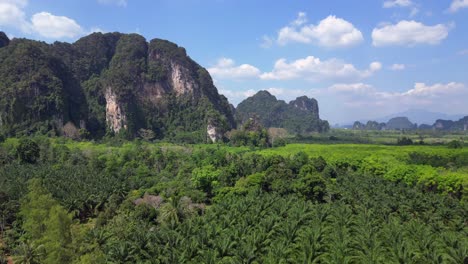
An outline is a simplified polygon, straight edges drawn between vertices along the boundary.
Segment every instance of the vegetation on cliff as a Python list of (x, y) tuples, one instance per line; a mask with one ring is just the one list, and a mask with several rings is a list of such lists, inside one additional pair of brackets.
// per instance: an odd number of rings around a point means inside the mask
[[(153, 131), (155, 138), (166, 138), (185, 137), (194, 142), (203, 142), (207, 140), (206, 132), (208, 123), (214, 126), (221, 132), (235, 127), (233, 114), (226, 98), (218, 93), (208, 72), (188, 57), (184, 49), (166, 40), (154, 39), (148, 43), (142, 36), (135, 34), (107, 33), (94, 33), (71, 44), (58, 42), (52, 44), (24, 39), (14, 39), (10, 42), (4, 34), (0, 35), (0, 118), (0, 133), (11, 136), (36, 134), (63, 135), (74, 137), (86, 136), (100, 138), (106, 135), (121, 134), (129, 139), (139, 135), (140, 129)], [(111, 101), (114, 107), (108, 107)]]
[(304, 96), (298, 98), (288, 104), (281, 100), (277, 100), (275, 96), (266, 91), (261, 91), (253, 96), (246, 99), (240, 103), (236, 109), (236, 118), (238, 122), (242, 124), (254, 116), (257, 116), (260, 122), (263, 126), (269, 128), (269, 127), (286, 128), (290, 133), (299, 134), (304, 134), (314, 132), (325, 132), (329, 130), (329, 126), (328, 122), (320, 119), (319, 117), (318, 102), (314, 99), (310, 99)]

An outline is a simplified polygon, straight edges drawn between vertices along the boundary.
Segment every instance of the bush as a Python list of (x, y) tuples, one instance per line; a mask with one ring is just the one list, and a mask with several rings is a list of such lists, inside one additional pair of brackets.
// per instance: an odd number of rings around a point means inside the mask
[(458, 140), (453, 140), (448, 143), (447, 147), (451, 149), (459, 149), (463, 148), (463, 142), (462, 142)]
[(279, 138), (273, 141), (273, 147), (282, 147), (286, 145), (287, 143), (286, 139), (282, 138)]
[(412, 139), (411, 139), (407, 137), (401, 137), (403, 138), (398, 138), (397, 143), (397, 145), (403, 146), (406, 145), (412, 145), (413, 143)]
[(30, 139), (24, 138), (19, 141), (19, 144), (17, 148), (17, 153), (18, 157), (22, 162), (29, 163), (35, 163), (39, 157), (40, 154), (40, 150), (38, 145), (33, 141)]

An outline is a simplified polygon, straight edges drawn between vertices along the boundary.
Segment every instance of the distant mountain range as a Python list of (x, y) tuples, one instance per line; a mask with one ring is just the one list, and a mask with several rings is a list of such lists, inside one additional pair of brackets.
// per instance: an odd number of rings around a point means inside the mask
[(468, 131), (468, 116), (464, 117), (454, 121), (452, 120), (437, 119), (434, 124), (419, 124), (413, 123), (406, 117), (395, 117), (390, 119), (387, 123), (383, 122), (379, 122), (370, 120), (366, 122), (362, 122), (358, 121), (354, 122), (353, 127), (343, 127), (346, 128), (351, 128), (354, 130), (412, 130), (416, 129), (423, 130), (435, 130), (458, 131)]
[(376, 119), (377, 122), (387, 122), (391, 119), (397, 117), (407, 117), (410, 121), (419, 125), (422, 124), (433, 124), (435, 121), (440, 119), (445, 120), (458, 120), (468, 114), (468, 113), (451, 115), (443, 113), (429, 111), (421, 109), (409, 109), (409, 110), (402, 112), (390, 115), (380, 118)]
[[(390, 120), (397, 117), (405, 117), (409, 119), (412, 123), (416, 123), (418, 126), (423, 124), (432, 125), (438, 120), (449, 120), (456, 121), (468, 115), (468, 113), (462, 114), (454, 114), (452, 115), (438, 112), (434, 112), (421, 109), (408, 109), (410, 110), (389, 115), (379, 118), (373, 119), (369, 119), (380, 123), (386, 123)], [(333, 126), (339, 128), (352, 128), (355, 121), (344, 124), (340, 124)], [(368, 119), (362, 119), (357, 121), (363, 124), (367, 124)]]

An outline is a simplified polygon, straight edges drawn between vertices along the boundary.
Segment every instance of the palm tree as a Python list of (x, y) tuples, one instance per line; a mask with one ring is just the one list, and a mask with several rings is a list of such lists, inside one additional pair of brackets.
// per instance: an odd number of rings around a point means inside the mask
[(15, 250), (14, 253), (15, 254), (13, 258), (14, 262), (14, 263), (21, 264), (38, 264), (42, 263), (43, 257), (44, 257), (46, 252), (45, 253), (44, 247), (43, 245), (39, 245), (37, 246), (32, 243), (28, 241), (24, 242), (21, 242)]
[(466, 241), (466, 236), (465, 238), (461, 237), (457, 237), (456, 233), (451, 232), (444, 234), (443, 239), (445, 251), (444, 255), (444, 259), (449, 263), (454, 263), (452, 264), (461, 263), (468, 263), (468, 245)]

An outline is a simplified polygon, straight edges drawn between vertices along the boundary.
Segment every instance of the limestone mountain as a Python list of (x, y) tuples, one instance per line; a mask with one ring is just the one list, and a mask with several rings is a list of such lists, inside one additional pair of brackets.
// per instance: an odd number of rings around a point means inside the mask
[(380, 123), (376, 121), (369, 121), (365, 124), (359, 121), (354, 122), (353, 126), (352, 127), (353, 130), (407, 130), (418, 129), (417, 124), (413, 124), (407, 117), (395, 117), (390, 119), (387, 123)]
[(468, 131), (468, 116), (466, 116), (456, 121), (448, 120), (444, 120), (440, 119), (436, 121), (432, 127), (437, 130), (442, 130), (461, 131)]
[(101, 137), (105, 135), (120, 134), (131, 138), (141, 133), (159, 138), (187, 139), (199, 142), (206, 140), (208, 135), (211, 140), (219, 140), (224, 131), (236, 127), (232, 110), (226, 98), (218, 93), (208, 72), (189, 57), (184, 48), (165, 40), (155, 39), (148, 42), (142, 36), (135, 34), (107, 33), (94, 33), (73, 43), (56, 42), (52, 44), (24, 39), (10, 39), (0, 31), (0, 132), (9, 135), (39, 133), (63, 134), (74, 137), (87, 132), (94, 137)]
[(259, 91), (258, 93), (242, 101), (237, 107), (235, 113), (236, 119), (239, 124), (242, 124), (255, 116), (264, 127), (271, 127), (284, 128), (293, 133), (323, 132), (329, 130), (329, 122), (319, 119), (319, 110), (317, 101), (304, 96), (298, 98), (288, 103), (282, 100), (278, 100), (275, 96), (271, 95), (268, 91)]
[(390, 130), (407, 130), (416, 129), (417, 127), (417, 125), (412, 123), (407, 117), (394, 117), (389, 120), (386, 125), (386, 128)]
[(366, 123), (367, 124), (362, 123), (359, 121), (354, 122), (352, 129), (355, 130), (382, 130), (386, 129), (386, 123), (379, 123), (376, 121), (371, 121), (371, 120)]

